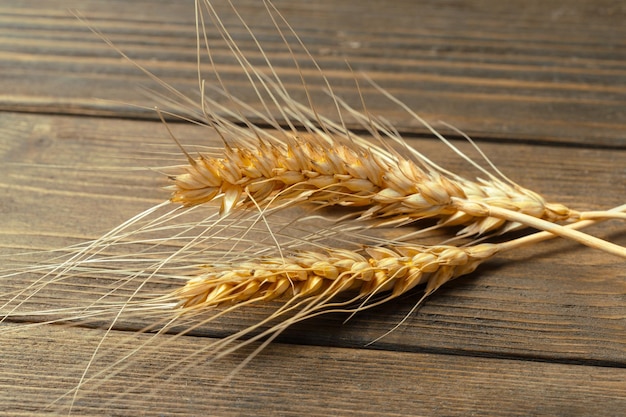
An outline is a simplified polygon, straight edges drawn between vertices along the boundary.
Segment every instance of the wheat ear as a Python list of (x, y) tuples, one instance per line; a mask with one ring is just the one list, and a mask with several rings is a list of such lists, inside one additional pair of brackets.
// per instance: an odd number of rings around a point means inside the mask
[(495, 244), (485, 244), (463, 248), (445, 245), (425, 247), (415, 245), (395, 247), (367, 247), (361, 253), (349, 250), (331, 249), (325, 252), (302, 251), (291, 255), (264, 258), (230, 266), (206, 267), (207, 271), (192, 279), (181, 289), (172, 295), (180, 300), (180, 308), (205, 308), (227, 303), (243, 302), (251, 299), (267, 301), (285, 295), (300, 297), (311, 297), (328, 292), (331, 287), (339, 292), (356, 291), (365, 298), (377, 293), (391, 291), (391, 298), (400, 295), (420, 284), (428, 282), (427, 292), (452, 278), (472, 272), (479, 263), (495, 254), (498, 248)]
[[(178, 299), (178, 307), (184, 309), (210, 308), (227, 303), (232, 304), (251, 300), (267, 301), (289, 294), (288, 297), (311, 297), (329, 292), (334, 287), (334, 294), (345, 291), (357, 291), (359, 298), (369, 298), (381, 292), (390, 292), (389, 298), (395, 298), (418, 285), (426, 283), (425, 293), (430, 294), (450, 279), (473, 272), (479, 264), (500, 252), (516, 249), (523, 245), (534, 243), (554, 237), (554, 233), (550, 230), (500, 243), (485, 243), (464, 247), (445, 245), (424, 246), (412, 245), (377, 247), (367, 247), (360, 251), (330, 248), (323, 252), (315, 251), (302, 251), (277, 257), (266, 257), (230, 265), (206, 265), (198, 275), (172, 294), (172, 298)], [(586, 220), (563, 227), (567, 232), (593, 224), (594, 220)], [(622, 212), (626, 205), (611, 210), (608, 214)]]
[[(497, 244), (480, 244), (465, 248), (443, 245), (427, 246), (368, 247), (359, 252), (327, 248), (323, 251), (301, 251), (285, 257), (265, 257), (229, 266), (224, 263), (218, 267), (203, 266), (199, 276), (190, 280), (184, 287), (163, 298), (178, 300), (171, 320), (163, 320), (164, 327), (156, 333), (161, 334), (180, 321), (185, 323), (185, 328), (176, 338), (231, 311), (256, 303), (280, 298), (284, 303), (267, 317), (253, 325), (213, 342), (183, 360), (178, 360), (151, 376), (155, 378), (174, 372), (183, 374), (188, 367), (194, 366), (200, 358), (210, 364), (252, 343), (261, 342), (259, 346), (228, 375), (232, 377), (258, 353), (285, 330), (296, 323), (330, 312), (354, 314), (398, 297), (420, 283), (426, 284), (423, 296), (413, 306), (411, 313), (429, 296), (449, 280), (471, 272), (483, 262), (498, 254), (555, 237), (550, 232), (539, 232), (534, 234)], [(128, 355), (87, 378), (73, 391), (75, 395), (84, 383), (93, 383), (96, 389), (104, 375), (108, 376), (124, 371), (123, 361), (145, 349), (159, 350), (159, 346), (152, 339), (134, 348)], [(586, 220), (565, 226), (569, 229), (579, 229), (594, 224), (596, 220)], [(625, 205), (611, 209), (611, 213), (622, 212), (626, 209)], [(149, 379), (138, 383), (135, 390), (147, 383)], [(215, 310), (215, 315), (206, 315), (210, 310)], [(399, 322), (391, 331), (403, 323)]]
[[(547, 202), (541, 195), (520, 186), (502, 175), (498, 178), (465, 156), (461, 155), (485, 175), (486, 179), (468, 180), (439, 166), (419, 152), (409, 147), (392, 127), (369, 114), (363, 100), (363, 111), (359, 112), (335, 96), (328, 81), (302, 41), (271, 3), (266, 3), (266, 8), (292, 57), (293, 53), (271, 10), (275, 11), (318, 70), (336, 107), (341, 123), (337, 124), (316, 111), (298, 63), (294, 58), (294, 63), (299, 72), (308, 102), (306, 106), (291, 97), (277, 75), (259, 42), (243, 20), (239, 17), (267, 64), (272, 76), (262, 72), (249, 62), (236, 45), (210, 4), (204, 1), (204, 6), (234, 56), (238, 60), (266, 113), (261, 113), (231, 95), (216, 71), (222, 94), (236, 107), (256, 116), (277, 130), (276, 136), (261, 129), (236, 112), (230, 111), (205, 95), (205, 85), (198, 76), (202, 99), (199, 104), (183, 100), (204, 119), (206, 124), (219, 133), (226, 145), (223, 156), (215, 157), (200, 153), (195, 159), (182, 148), (189, 162), (182, 168), (184, 172), (171, 175), (171, 201), (187, 206), (192, 206), (221, 199), (220, 213), (226, 215), (236, 207), (248, 205), (284, 207), (306, 201), (325, 206), (339, 205), (359, 208), (353, 215), (360, 219), (378, 219), (380, 225), (401, 224), (424, 218), (438, 218), (441, 226), (466, 225), (458, 234), (467, 237), (496, 232), (502, 233), (524, 226), (536, 227), (625, 258), (626, 249), (576, 231), (568, 231), (548, 223), (580, 220), (584, 218), (624, 218), (623, 214), (600, 212), (580, 212), (556, 203)], [(463, 154), (417, 114), (376, 84), (369, 81), (385, 96), (404, 109), (456, 153)], [(377, 143), (359, 136), (343, 124), (342, 107), (376, 138)], [(289, 129), (285, 129), (270, 114), (270, 103), (278, 109)], [(413, 159), (402, 157), (385, 140), (408, 150)], [(206, 36), (198, 35), (198, 50), (203, 41), (211, 64), (215, 70)], [(218, 115), (217, 110), (242, 121), (243, 126), (237, 125)], [(307, 132), (304, 136), (294, 128), (294, 124), (301, 124)], [(203, 14), (199, 3), (197, 9), (204, 29)], [(270, 97), (269, 104), (261, 92)]]
[[(250, 113), (277, 130), (277, 135), (272, 134), (251, 122), (238, 111), (232, 110), (205, 95), (205, 84), (198, 72), (201, 101), (196, 103), (137, 64), (138, 68), (165, 88), (174, 98), (160, 98), (191, 117), (198, 116), (221, 136), (226, 146), (222, 157), (214, 157), (202, 153), (194, 159), (181, 145), (189, 164), (180, 168), (185, 172), (169, 175), (173, 183), (171, 201), (189, 207), (221, 199), (220, 214), (228, 214), (236, 207), (244, 204), (263, 206), (270, 203), (282, 208), (304, 201), (314, 202), (323, 206), (338, 205), (362, 208), (352, 215), (360, 219), (379, 219), (382, 225), (401, 224), (424, 218), (440, 218), (440, 226), (466, 225), (458, 235), (468, 237), (495, 232), (502, 233), (522, 227), (532, 225), (625, 258), (626, 248), (574, 231), (567, 231), (547, 223), (579, 220), (585, 218), (624, 218), (624, 214), (608, 214), (604, 212), (580, 212), (556, 203), (550, 203), (537, 193), (524, 188), (504, 177), (498, 178), (465, 156), (429, 124), (412, 110), (371, 81), (373, 85), (387, 97), (407, 111), (448, 146), (482, 172), (488, 178), (470, 181), (443, 168), (407, 145), (392, 127), (370, 115), (365, 106), (363, 112), (359, 112), (335, 96), (328, 81), (302, 41), (270, 2), (264, 3), (289, 52), (293, 53), (272, 12), (277, 13), (319, 72), (337, 109), (341, 124), (336, 123), (316, 111), (301, 71), (302, 82), (308, 101), (308, 106), (298, 102), (291, 97), (275, 72), (261, 45), (240, 16), (240, 21), (249, 33), (267, 64), (273, 77), (266, 75), (248, 61), (231, 37), (209, 2), (198, 2), (196, 6), (198, 23), (198, 52), (203, 41), (221, 89), (213, 88), (215, 92), (227, 98), (234, 107)], [(232, 53), (239, 62), (266, 113), (260, 112), (230, 94), (214, 65), (204, 27), (204, 19), (201, 4), (205, 7)], [(379, 145), (359, 136), (344, 125), (340, 108), (344, 108), (377, 138)], [(274, 104), (290, 128), (286, 131), (272, 115), (268, 104)], [(414, 159), (406, 159), (384, 142), (386, 138), (411, 153)], [(294, 125), (301, 124), (308, 133), (304, 141)], [(111, 46), (127, 57), (97, 30), (91, 29)], [(271, 103), (267, 103), (260, 90), (269, 96)], [(232, 122), (228, 117), (239, 120), (242, 125)], [(538, 223), (532, 217), (548, 221)]]
[(494, 179), (490, 181), (472, 182), (456, 176), (451, 180), (438, 171), (427, 172), (411, 160), (383, 158), (366, 149), (355, 150), (343, 145), (331, 147), (322, 141), (312, 139), (306, 142), (297, 141), (282, 147), (262, 143), (256, 150), (227, 147), (224, 158), (209, 158), (201, 155), (196, 159), (191, 159), (186, 173), (172, 177), (174, 184), (168, 188), (174, 192), (170, 200), (190, 207), (217, 199), (222, 199), (220, 213), (229, 214), (238, 204), (253, 201), (256, 206), (271, 203), (287, 206), (304, 201), (330, 206), (367, 207), (358, 217), (362, 219), (376, 217), (391, 218), (394, 223), (433, 217), (441, 218), (440, 225), (445, 226), (465, 224), (464, 235), (483, 234), (503, 227), (509, 222), (507, 230), (519, 225), (530, 226), (559, 235), (622, 257), (626, 257), (626, 249), (588, 235), (553, 224), (559, 221), (603, 217), (624, 217), (620, 214), (573, 211), (560, 204), (548, 203), (539, 195), (529, 190)]

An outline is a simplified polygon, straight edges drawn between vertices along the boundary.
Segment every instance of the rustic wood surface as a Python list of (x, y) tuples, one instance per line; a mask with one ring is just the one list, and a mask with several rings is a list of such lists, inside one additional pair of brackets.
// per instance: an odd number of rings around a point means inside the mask
[[(397, 330), (373, 345), (365, 346), (401, 321), (416, 299), (407, 297), (356, 316), (344, 325), (345, 316), (332, 315), (295, 326), (216, 392), (211, 389), (250, 352), (244, 351), (208, 367), (201, 363), (174, 378), (160, 377), (117, 401), (107, 402), (133, 384), (263, 314), (253, 308), (167, 345), (167, 349), (114, 377), (75, 405), (75, 415), (475, 415), (616, 416), (626, 409), (626, 272), (620, 259), (567, 242), (556, 240), (497, 258), (472, 275), (445, 286)], [(370, 1), (275, 2), (328, 74), (336, 93), (358, 107), (359, 101), (347, 60), (433, 123), (444, 120), (475, 137), (494, 163), (519, 183), (554, 200), (582, 209), (608, 208), (625, 203), (626, 185), (626, 7), (621, 1), (526, 1), (512, 6), (510, 2), (461, 0), (452, 2)], [(153, 112), (124, 104), (154, 105), (138, 87), (155, 85), (67, 11), (75, 7), (132, 58), (189, 95), (197, 89), (192, 1), (15, 1), (0, 4), (0, 247), (4, 254), (62, 247), (96, 237), (135, 214), (167, 198), (160, 174), (130, 168), (157, 164), (153, 151), (172, 142)], [(0, 339), (0, 415), (45, 415), (55, 408), (50, 404), (74, 386), (103, 330), (48, 325), (33, 327), (7, 320)], [(363, 84), (369, 110), (392, 121), (414, 146), (463, 174), (462, 162), (446, 153), (435, 139), (419, 137), (425, 131), (412, 118)], [(299, 78), (260, 1), (235, 1), (270, 55), (279, 73), (297, 92)], [(234, 94), (247, 99), (252, 94), (223, 44), (212, 51)], [(217, 1), (219, 13), (246, 54), (257, 61), (261, 58), (226, 4)], [(184, 142), (219, 144), (218, 138), (195, 126), (177, 124), (172, 128)], [(590, 229), (595, 234), (626, 246), (626, 227), (621, 222), (608, 222)], [(109, 339), (126, 339), (141, 323), (113, 331)], [(20, 289), (20, 277), (0, 282), (2, 293)], [(322, 111), (333, 112), (324, 105), (324, 93), (313, 80), (311, 87)], [(71, 301), (78, 294), (60, 287), (57, 299)]]

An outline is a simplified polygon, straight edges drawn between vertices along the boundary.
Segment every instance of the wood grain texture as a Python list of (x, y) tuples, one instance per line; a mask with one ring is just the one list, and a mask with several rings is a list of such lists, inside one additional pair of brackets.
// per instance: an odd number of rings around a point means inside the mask
[[(277, 2), (278, 6), (298, 32), (329, 77), (336, 93), (360, 108), (353, 78), (345, 62), (346, 58), (355, 70), (365, 73), (431, 121), (444, 120), (475, 137), (554, 141), (624, 147), (624, 109), (626, 105), (625, 28), (626, 12), (621, 1), (532, 1), (514, 7), (491, 1), (411, 2), (398, 0), (393, 2), (346, 2), (320, 1), (313, 4)], [(76, 8), (132, 58), (187, 94), (197, 93), (195, 37), (191, 2), (121, 1), (51, 1), (21, 0), (0, 6), (1, 55), (0, 108), (23, 111), (129, 115), (129, 109), (98, 99), (153, 105), (140, 98), (137, 85), (149, 85), (147, 78), (94, 36), (66, 10)], [(301, 82), (287, 51), (260, 1), (238, 1), (237, 6), (271, 56), (274, 65), (283, 80), (297, 91)], [(214, 29), (208, 33), (217, 67), (238, 97), (248, 101), (253, 93), (225, 45), (217, 41), (218, 34)], [(368, 106), (374, 114), (383, 114), (401, 130), (424, 131), (419, 123), (363, 85)], [(216, 2), (217, 10), (245, 55), (255, 64), (263, 63), (261, 56), (231, 10), (221, 2)], [(297, 51), (319, 108), (329, 108), (319, 77), (314, 77), (302, 49)], [(145, 117), (154, 113), (136, 112)]]
[[(416, 299), (410, 296), (358, 315), (343, 325), (344, 315), (332, 315), (296, 325), (216, 393), (210, 389), (242, 360), (249, 349), (210, 365), (184, 361), (185, 373), (173, 377), (159, 372), (214, 340), (260, 319), (272, 306), (245, 310), (168, 343), (165, 350), (115, 375), (75, 405), (75, 415), (464, 415), (618, 416), (626, 405), (626, 278), (621, 260), (557, 239), (495, 259), (480, 270), (441, 289), (397, 330), (365, 349), (365, 345), (388, 331), (408, 313)], [(481, 142), (481, 148), (513, 179), (551, 199), (582, 209), (608, 208), (623, 203), (626, 189), (624, 25), (625, 10), (620, 2), (526, 2), (517, 8), (486, 0), (475, 2), (355, 2), (302, 4), (288, 1), (276, 3), (326, 69), (339, 94), (356, 101), (351, 75), (343, 63), (344, 57), (431, 120), (443, 119), (479, 137), (502, 139)], [(76, 6), (130, 55), (190, 94), (195, 88), (191, 2), (115, 2), (93, 1), (15, 2), (0, 7), (0, 141), (0, 252), (13, 263), (12, 253), (62, 247), (96, 237), (139, 212), (166, 199), (164, 178), (156, 172), (131, 169), (169, 164), (176, 150), (161, 122), (131, 118), (155, 118), (147, 113), (96, 99), (101, 98), (145, 104), (135, 89), (147, 79), (65, 12)], [(7, 322), (0, 339), (0, 415), (45, 415), (57, 409), (49, 404), (74, 387), (103, 330), (43, 325), (26, 329), (25, 324)], [(255, 18), (255, 32), (274, 56), (278, 71), (297, 89), (297, 75), (266, 18)], [(475, 174), (433, 139), (412, 137), (408, 143), (461, 174)], [(393, 120), (410, 137), (424, 131), (387, 101), (367, 100), (373, 111)], [(210, 130), (179, 123), (171, 126), (184, 143), (219, 146), (219, 140)], [(251, 94), (221, 46), (214, 51), (236, 95)], [(133, 333), (149, 322), (120, 323), (108, 338), (111, 344), (145, 340), (146, 336)], [(590, 228), (594, 234), (626, 245), (625, 227), (618, 221)], [(73, 302), (77, 294), (70, 288), (59, 287), (50, 302)], [(240, 12), (251, 17), (263, 11), (257, 2), (237, 2)], [(0, 293), (18, 290), (26, 283), (18, 277), (0, 282)], [(233, 29), (237, 40), (255, 60), (259, 57), (241, 29)], [(220, 17), (235, 25), (236, 17), (221, 4)], [(98, 281), (94, 293), (107, 285)]]
[[(168, 348), (168, 355), (142, 363), (145, 368), (133, 369), (108, 381), (100, 388), (103, 393), (79, 402), (74, 408), (77, 415), (109, 415), (114, 416), (141, 415), (225, 415), (296, 416), (300, 415), (385, 416), (445, 415), (528, 416), (617, 415), (626, 404), (622, 369), (590, 366), (575, 366), (537, 362), (416, 353), (276, 344), (269, 348), (225, 387), (212, 393), (211, 387), (244, 357), (239, 354), (207, 371), (201, 366), (191, 367), (183, 376), (165, 384), (161, 379), (148, 380), (156, 370), (172, 361), (195, 352), (211, 340), (207, 338), (188, 338)], [(73, 387), (76, 380), (65, 372), (88, 360), (92, 350), (72, 340), (78, 336), (86, 340), (103, 336), (98, 330), (78, 329), (72, 332), (52, 326), (29, 332), (28, 337), (14, 336), (9, 339), (12, 344), (23, 346), (36, 356), (27, 362), (13, 350), (2, 347), (3, 362), (13, 371), (2, 375), (0, 386), (12, 389), (17, 395), (12, 398), (0, 395), (0, 408), (22, 416), (46, 415), (40, 409)], [(147, 380), (149, 384), (109, 404), (112, 396), (126, 390), (127, 386)], [(39, 379), (51, 388), (45, 390), (35, 389), (27, 383), (33, 379)], [(16, 387), (9, 385), (16, 380), (27, 382)], [(114, 332), (109, 338), (127, 337)], [(72, 351), (71, 357), (61, 353)]]
[[(574, 244), (556, 241), (490, 262), (478, 273), (450, 284), (434, 296), (402, 327), (371, 347), (385, 352), (392, 364), (424, 373), (421, 362), (413, 368), (399, 352), (425, 354), (445, 363), (434, 373), (441, 373), (441, 384), (461, 367), (475, 370), (468, 378), (484, 378), (486, 386), (498, 385), (500, 363), (516, 363), (532, 375), (534, 366), (543, 369), (546, 362), (571, 366), (571, 370), (612, 369), (620, 376), (626, 357), (626, 285), (622, 265), (610, 256), (581, 248)], [(0, 136), (3, 150), (2, 241), (7, 250), (52, 249), (94, 237), (164, 198), (158, 173), (124, 171), (124, 167), (141, 159), (152, 147), (169, 144), (161, 123), (104, 119), (3, 113), (2, 124), (14, 127)], [(604, 170), (605, 161), (623, 161), (624, 153), (606, 150), (570, 149), (568, 159), (559, 167), (549, 164), (563, 152), (562, 147), (530, 147), (526, 145), (484, 144), (484, 149), (501, 166), (524, 168), (524, 184), (566, 203), (584, 202), (593, 191), (593, 208), (616, 205), (621, 200), (610, 189), (624, 182), (624, 170)], [(411, 308), (415, 299), (407, 297), (358, 316), (343, 325), (344, 315), (334, 315), (298, 325), (281, 337), (282, 342), (300, 346), (306, 356), (318, 357), (315, 367), (324, 367), (326, 362), (338, 361), (338, 369), (324, 368), (324, 372), (354, 374), (355, 361), (381, 364), (368, 357), (380, 353), (362, 349), (365, 345), (392, 328)], [(259, 320), (272, 307), (260, 307), (243, 311), (192, 333), (197, 337), (184, 338), (171, 349), (190, 349), (187, 340), (202, 340), (212, 336), (223, 335)], [(230, 386), (228, 396), (238, 397), (253, 384), (266, 384), (257, 378), (275, 366), (274, 347), (256, 361)], [(95, 343), (78, 329), (62, 329), (63, 339), (72, 338), (75, 349), (59, 348), (64, 360), (73, 363), (68, 379), (86, 362), (73, 359), (77, 349), (86, 356)], [(461, 415), (472, 407), (491, 408), (499, 413), (502, 405), (495, 396), (487, 403), (468, 390), (454, 402), (445, 401), (452, 415)], [(206, 129), (189, 126), (176, 126), (176, 134), (191, 144), (214, 141)], [(301, 357), (296, 355), (284, 369), (287, 375), (307, 375), (307, 385), (328, 379), (321, 374), (311, 374), (310, 363), (302, 358), (301, 368), (291, 363)], [(247, 414), (246, 405), (233, 401), (208, 399), (198, 407), (223, 407), (224, 413)], [(25, 376), (20, 387), (37, 402), (50, 401), (56, 391), (42, 395), (37, 383)], [(596, 233), (624, 243), (623, 227), (617, 222), (593, 228)], [(30, 332), (3, 341), (5, 352), (21, 352)], [(84, 412), (120, 390), (119, 384), (102, 389), (103, 397), (87, 400)], [(430, 155), (442, 147), (430, 139), (410, 142)], [(70, 302), (76, 297), (74, 288), (61, 288), (52, 299)], [(569, 378), (543, 370), (545, 378), (524, 389), (537, 390), (551, 379)], [(346, 348), (353, 360), (337, 359), (327, 353), (329, 347)], [(544, 403), (546, 415), (570, 402), (564, 398)], [(393, 397), (376, 397), (385, 408), (407, 395), (402, 389)], [(615, 392), (613, 400), (604, 402), (610, 412), (623, 405), (623, 398)], [(121, 402), (132, 409), (146, 407), (143, 399), (136, 397)], [(591, 393), (572, 406), (582, 411), (595, 401)], [(272, 389), (287, 396), (290, 383), (278, 380)], [(150, 322), (119, 323), (126, 331), (138, 330)], [(40, 352), (28, 350), (34, 364), (46, 359), (46, 349)], [(393, 406), (409, 416), (415, 400)], [(489, 358), (495, 368), (488, 371), (467, 363), (483, 362)], [(168, 412), (185, 414), (187, 405), (174, 406), (167, 403)], [(25, 284), (19, 281), (3, 283), (3, 290), (18, 289)], [(162, 361), (147, 363), (141, 372), (161, 369)], [(175, 381), (158, 380), (164, 392), (176, 387)], [(442, 163), (460, 169), (459, 161), (443, 155)], [(241, 356), (237, 356), (222, 364), (224, 374)], [(359, 408), (336, 405), (338, 411), (359, 413)], [(286, 404), (272, 404), (279, 413), (290, 414)], [(5, 401), (10, 402), (21, 392), (9, 390)], [(568, 180), (553, 180), (568, 171)], [(339, 402), (346, 400), (343, 393), (332, 398)], [(120, 170), (98, 170), (103, 164)], [(297, 407), (314, 407), (305, 401)], [(244, 401), (261, 401), (251, 393), (252, 398)], [(431, 400), (442, 402), (445, 395)], [(572, 398), (581, 395), (569, 390)], [(392, 370), (382, 375), (398, 375)], [(437, 414), (434, 408), (424, 414)], [(59, 342), (53, 335), (47, 340)]]

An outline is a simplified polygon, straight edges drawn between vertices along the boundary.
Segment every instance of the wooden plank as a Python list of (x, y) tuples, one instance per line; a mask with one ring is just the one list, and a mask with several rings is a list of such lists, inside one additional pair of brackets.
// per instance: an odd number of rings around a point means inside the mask
[[(611, 416), (620, 415), (626, 405), (626, 386), (623, 369), (419, 353), (408, 353), (275, 344), (255, 359), (220, 390), (213, 388), (220, 377), (228, 374), (244, 357), (240, 354), (206, 368), (199, 357), (195, 364), (185, 362), (165, 375), (159, 374), (165, 367), (203, 349), (212, 339), (187, 337), (169, 345), (167, 353), (141, 362), (141, 366), (129, 368), (118, 375), (111, 376), (95, 389), (87, 382), (73, 408), (74, 415), (91, 416), (165, 415), (169, 416), (198, 415), (226, 416), (245, 415), (273, 416), (326, 415), (357, 416), (418, 416), (435, 415), (458, 416), (476, 415), (487, 416)], [(90, 359), (93, 350), (78, 341), (102, 338), (102, 331), (52, 326), (32, 328), (26, 336), (20, 332), (4, 335), (0, 350), (4, 368), (12, 371), (0, 374), (0, 415), (15, 416), (43, 416), (55, 411), (67, 411), (67, 399), (57, 399), (74, 388), (80, 373), (72, 372), (81, 367)], [(109, 340), (125, 339), (128, 334), (113, 332), (107, 336)], [(181, 376), (171, 374), (188, 364)], [(140, 344), (145, 336), (134, 338)], [(162, 380), (172, 377), (167, 384)]]
[[(564, 2), (551, 0), (525, 2), (523, 10), (491, 0), (445, 3), (434, 1), (416, 3), (400, 0), (392, 2), (347, 2), (319, 1), (312, 5), (277, 0), (277, 5), (309, 46), (330, 79), (337, 93), (354, 106), (361, 107), (352, 77), (344, 62), (347, 57), (355, 71), (362, 71), (434, 123), (442, 119), (477, 137), (555, 141), (603, 146), (624, 147), (626, 87), (626, 32), (624, 4), (617, 0)], [(0, 65), (4, 70), (0, 83), (0, 108), (6, 110), (153, 117), (153, 114), (98, 100), (103, 99), (153, 106), (153, 101), (141, 98), (136, 86), (147, 83), (146, 77), (122, 59), (65, 10), (76, 7), (135, 60), (187, 94), (197, 93), (192, 2), (52, 1), (22, 0), (0, 5)], [(298, 98), (304, 99), (295, 67), (259, 1), (237, 1), (237, 8), (250, 23), (272, 59), (276, 70)], [(215, 30), (208, 34), (217, 66), (232, 92), (247, 102), (255, 101), (252, 90)], [(382, 114), (403, 131), (421, 132), (425, 130), (417, 121), (362, 83), (371, 113)], [(216, 2), (219, 14), (246, 56), (258, 66), (264, 62), (232, 11), (222, 2)], [(333, 114), (333, 106), (325, 97), (322, 80), (316, 76), (302, 50), (297, 50), (318, 108)], [(214, 82), (206, 69), (207, 82)]]
[[(554, 241), (495, 259), (475, 274), (451, 284), (429, 300), (423, 308), (400, 328), (375, 345), (386, 350), (447, 352), (504, 357), (523, 357), (564, 362), (579, 362), (623, 366), (626, 361), (626, 286), (621, 262), (608, 255), (562, 241)], [(13, 129), (1, 132), (3, 204), (0, 223), (2, 245), (8, 253), (58, 248), (96, 237), (168, 196), (157, 188), (165, 183), (161, 175), (147, 171), (128, 171), (131, 166), (157, 164), (157, 160), (145, 159), (151, 150), (177, 152), (160, 123), (149, 122), (2, 113), (2, 124)], [(609, 208), (621, 204), (623, 193), (613, 192), (625, 188), (624, 151), (567, 148), (568, 159), (561, 158), (563, 147), (485, 144), (484, 149), (496, 163), (526, 186), (539, 191), (550, 198), (583, 209)], [(344, 315), (333, 316), (297, 327), (282, 338), (286, 341), (313, 344), (360, 347), (387, 332), (408, 313), (416, 298), (408, 297), (359, 316), (343, 327)], [(200, 336), (223, 335), (256, 322), (276, 306), (244, 310), (194, 333)], [(471, 172), (447, 152), (441, 152), (443, 145), (431, 140), (411, 140), (410, 144), (462, 174)], [(219, 144), (211, 129), (182, 125), (174, 127), (174, 133), (186, 143)], [(623, 223), (614, 222), (593, 228), (594, 234), (624, 244)], [(67, 308), (80, 301), (72, 288), (61, 288), (49, 297)], [(4, 284), (4, 290), (25, 288), (27, 281), (17, 279)], [(91, 295), (97, 297), (106, 285), (102, 280)], [(127, 325), (137, 330), (148, 323), (144, 321)]]
[[(246, 309), (199, 328), (178, 340), (169, 336), (120, 367), (115, 364), (128, 350), (110, 348), (130, 341), (130, 348), (149, 339), (134, 332), (153, 322), (149, 319), (121, 320), (108, 336), (87, 377), (112, 364), (97, 380), (103, 386), (85, 385), (72, 415), (329, 415), (619, 415), (626, 404), (624, 374), (626, 363), (626, 278), (620, 260), (567, 242), (554, 241), (494, 259), (476, 273), (447, 285), (392, 333), (364, 350), (364, 346), (393, 328), (411, 309), (420, 292), (358, 315), (344, 324), (345, 314), (331, 315), (293, 326), (221, 390), (214, 387), (250, 353), (249, 348), (209, 365), (210, 352), (190, 357), (226, 335), (264, 318), (277, 304)], [(494, 0), (446, 2), (322, 2), (307, 4), (277, 0), (277, 5), (316, 55), (340, 95), (360, 106), (344, 57), (432, 121), (443, 119), (479, 138), (502, 140), (480, 144), (495, 163), (516, 181), (549, 197), (583, 210), (622, 205), (626, 182), (623, 115), (626, 79), (623, 5), (618, 1), (528, 1), (522, 10)], [(144, 1), (53, 1), (19, 0), (0, 5), (0, 109), (24, 113), (0, 112), (0, 271), (17, 261), (31, 265), (43, 259), (36, 252), (17, 258), (16, 253), (53, 249), (93, 239), (132, 216), (166, 199), (163, 175), (136, 167), (156, 167), (182, 160), (161, 123), (119, 119), (154, 118), (154, 113), (98, 99), (153, 105), (136, 92), (148, 80), (87, 30), (65, 10), (77, 7), (132, 57), (189, 95), (196, 91), (192, 2)], [(7, 320), (0, 325), (0, 415), (42, 415), (66, 409), (67, 402), (51, 403), (76, 385), (103, 334), (100, 329), (42, 325), (29, 328), (23, 320), (43, 321), (42, 317)], [(250, 21), (285, 83), (302, 99), (299, 75), (259, 1), (237, 1), (238, 10)], [(85, 305), (111, 287), (112, 274), (102, 274), (72, 287), (57, 285), (20, 309)], [(219, 69), (235, 94), (253, 102), (252, 91), (215, 32), (208, 34)], [(412, 136), (424, 128), (363, 84), (369, 107)], [(462, 174), (475, 174), (432, 139), (410, 139), (408, 143)], [(220, 15), (247, 56), (262, 65), (261, 57), (227, 5), (216, 1)], [(212, 131), (183, 124), (171, 127), (184, 144), (222, 146)], [(34, 276), (24, 274), (0, 281), (0, 305), (31, 282)], [(310, 66), (302, 64), (317, 106), (336, 119)], [(590, 229), (595, 234), (625, 244), (624, 224), (613, 222)], [(109, 116), (116, 118), (49, 116), (40, 113)]]

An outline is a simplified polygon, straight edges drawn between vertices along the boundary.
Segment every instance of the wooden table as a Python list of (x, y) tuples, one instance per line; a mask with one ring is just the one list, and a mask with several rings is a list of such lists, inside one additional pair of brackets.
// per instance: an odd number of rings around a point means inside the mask
[[(235, 316), (218, 330), (180, 338), (141, 365), (112, 378), (75, 405), (75, 415), (245, 415), (618, 416), (626, 409), (626, 274), (623, 260), (560, 239), (494, 259), (475, 273), (442, 288), (390, 335), (366, 347), (407, 315), (420, 292), (353, 317), (346, 325), (342, 314), (318, 319), (291, 329), (217, 391), (211, 389), (250, 352), (241, 352), (209, 366), (199, 362), (174, 379), (165, 374), (120, 399), (115, 396), (154, 374), (175, 358), (182, 358), (260, 316), (256, 309)], [(622, 1), (527, 1), (514, 4), (492, 0), (466, 1), (311, 1), (275, 1), (325, 71), (336, 93), (357, 107), (360, 102), (346, 60), (448, 134), (440, 119), (471, 135), (496, 165), (515, 181), (550, 198), (579, 209), (604, 209), (626, 202), (626, 7)], [(0, 4), (0, 244), (7, 264), (13, 253), (61, 247), (98, 236), (137, 213), (167, 198), (160, 174), (129, 169), (152, 164), (157, 144), (173, 146), (155, 112), (127, 104), (154, 105), (137, 86), (151, 85), (147, 77), (87, 29), (67, 9), (76, 8), (134, 60), (189, 95), (197, 91), (193, 2), (92, 0), (15, 0)], [(0, 414), (32, 416), (57, 410), (50, 403), (75, 386), (104, 331), (97, 328), (48, 325), (33, 326), (8, 318), (0, 328)], [(385, 116), (414, 146), (427, 150), (434, 159), (463, 173), (463, 164), (427, 133), (415, 119), (362, 83), (369, 112)], [(235, 1), (289, 86), (300, 93), (298, 74), (260, 1)], [(236, 95), (248, 101), (253, 96), (240, 69), (230, 61), (224, 44), (213, 47), (219, 69)], [(228, 6), (216, 0), (217, 11), (247, 56), (259, 63), (260, 56)], [(590, 228), (591, 233), (626, 246), (626, 226), (614, 221)], [(172, 123), (177, 137), (219, 145), (218, 139), (195, 126)], [(124, 340), (142, 324), (120, 324), (107, 337)], [(324, 100), (323, 84), (310, 84), (322, 112), (335, 114)], [(25, 285), (18, 276), (0, 280), (3, 294)], [(69, 290), (55, 303), (69, 303), (82, 293)], [(308, 59), (300, 50), (296, 54), (304, 63)]]

